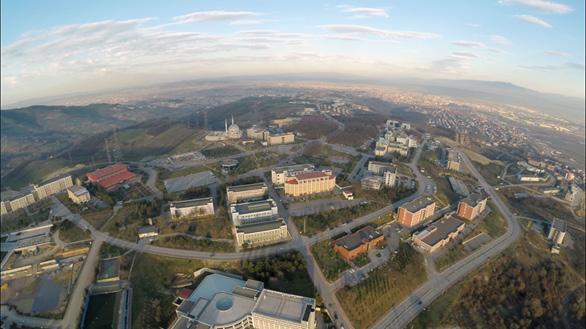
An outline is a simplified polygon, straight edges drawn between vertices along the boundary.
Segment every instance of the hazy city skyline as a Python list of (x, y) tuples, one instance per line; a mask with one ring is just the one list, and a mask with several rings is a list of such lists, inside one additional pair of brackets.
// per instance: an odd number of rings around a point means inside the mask
[(540, 0), (492, 0), (471, 4), (463, 1), (434, 3), (426, 2), (381, 1), (312, 3), (306, 0), (289, 3), (227, 2), (204, 3), (173, 1), (163, 3), (117, 2), (108, 1), (92, 4), (67, 1), (41, 2), (2, 2), (2, 105), (39, 97), (48, 97), (68, 93), (95, 91), (177, 80), (242, 75), (324, 72), (383, 78), (407, 77), (494, 80), (510, 82), (540, 91), (584, 97), (584, 3), (579, 1), (556, 2)]

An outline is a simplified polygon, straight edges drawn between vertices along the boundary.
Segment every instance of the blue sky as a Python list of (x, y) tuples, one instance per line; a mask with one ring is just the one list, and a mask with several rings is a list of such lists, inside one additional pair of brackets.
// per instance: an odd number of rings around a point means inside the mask
[(497, 80), (510, 82), (541, 91), (584, 97), (584, 1), (512, 0), (460, 1), (342, 1), (338, 2), (298, 1), (59, 1), (1, 0), (2, 103), (6, 104), (27, 99), (68, 93), (93, 91), (176, 80), (235, 75), (320, 72), (351, 74), (380, 78), (406, 77)]

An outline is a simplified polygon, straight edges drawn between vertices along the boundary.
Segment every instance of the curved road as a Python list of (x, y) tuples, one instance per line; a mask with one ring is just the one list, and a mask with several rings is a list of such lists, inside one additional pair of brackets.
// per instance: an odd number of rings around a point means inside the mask
[(443, 294), (446, 290), (492, 258), (500, 253), (510, 246), (520, 235), (521, 230), (519, 225), (514, 216), (495, 191), (485, 180), (471, 163), (465, 153), (461, 152), (465, 164), (473, 175), (477, 178), (480, 184), (490, 196), (495, 204), (507, 221), (507, 230), (505, 234), (485, 245), (470, 255), (445, 270), (429, 280), (410, 295), (402, 302), (391, 310), (381, 319), (377, 323), (373, 328), (404, 328), (426, 307)]

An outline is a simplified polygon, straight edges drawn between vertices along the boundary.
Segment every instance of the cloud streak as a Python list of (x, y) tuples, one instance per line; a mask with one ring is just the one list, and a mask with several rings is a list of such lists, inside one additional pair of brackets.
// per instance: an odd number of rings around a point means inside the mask
[(383, 8), (365, 7), (355, 7), (348, 5), (340, 5), (336, 7), (341, 9), (342, 12), (347, 13), (356, 14), (352, 17), (357, 18), (380, 17), (388, 18), (389, 16), (387, 10)]
[(374, 28), (369, 26), (359, 25), (335, 24), (331, 24), (327, 25), (319, 25), (320, 28), (336, 33), (347, 35), (364, 35), (375, 36), (386, 39), (430, 39), (437, 38), (441, 35), (435, 33), (411, 31), (396, 31)]
[(498, 3), (505, 4), (517, 4), (540, 10), (546, 12), (558, 14), (566, 14), (573, 11), (572, 7), (564, 4), (550, 1), (540, 0), (502, 0)]
[(237, 21), (241, 20), (250, 19), (260, 15), (260, 13), (253, 12), (249, 11), (228, 11), (216, 10), (214, 11), (208, 11), (194, 12), (187, 14), (174, 17), (173, 20), (177, 23), (181, 24), (192, 23), (214, 22), (231, 21)]
[(553, 26), (549, 23), (541, 19), (534, 16), (528, 15), (523, 15), (525, 14), (521, 15), (514, 15), (513, 18), (522, 21), (535, 25), (547, 28), (552, 28)]

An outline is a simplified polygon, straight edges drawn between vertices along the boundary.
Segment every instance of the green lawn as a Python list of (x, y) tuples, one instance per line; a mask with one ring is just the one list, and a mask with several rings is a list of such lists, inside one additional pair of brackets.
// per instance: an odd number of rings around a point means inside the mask
[(208, 240), (200, 239), (196, 239), (184, 236), (171, 236), (169, 237), (163, 237), (159, 238), (153, 242), (153, 245), (170, 248), (192, 250), (215, 252), (233, 252), (235, 249), (233, 243), (225, 242), (219, 242)]
[(58, 224), (59, 234), (59, 238), (64, 242), (69, 243), (79, 241), (87, 240), (91, 238), (90, 234), (71, 222), (67, 220), (65, 220)]
[(362, 267), (368, 264), (370, 261), (367, 253), (363, 254), (362, 254), (353, 259), (352, 262), (358, 267)]
[(326, 278), (330, 281), (335, 281), (342, 272), (350, 268), (349, 264), (347, 263), (334, 251), (331, 240), (327, 240), (315, 244), (311, 247), (311, 251), (322, 272)]
[(205, 149), (200, 152), (205, 156), (209, 158), (217, 158), (229, 156), (241, 153), (241, 151), (233, 146), (229, 145), (225, 145), (227, 146), (213, 148)]
[(338, 291), (337, 295), (339, 300), (355, 328), (369, 328), (383, 315), (395, 305), (399, 303), (427, 279), (426, 273), (423, 262), (423, 257), (407, 244), (401, 243), (397, 256), (386, 264), (369, 273), (369, 277), (354, 287), (345, 287)]

